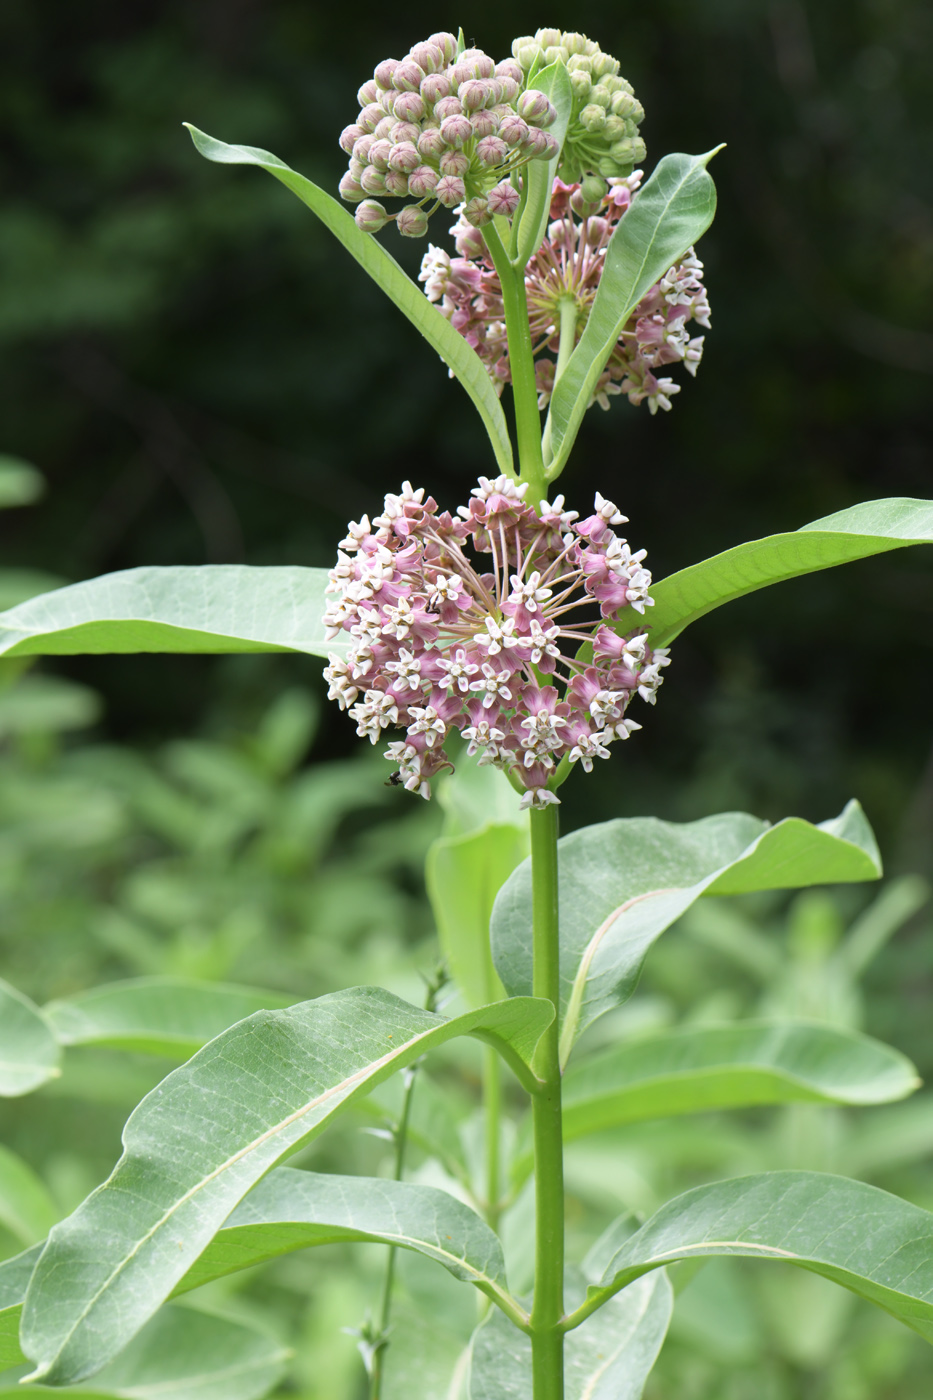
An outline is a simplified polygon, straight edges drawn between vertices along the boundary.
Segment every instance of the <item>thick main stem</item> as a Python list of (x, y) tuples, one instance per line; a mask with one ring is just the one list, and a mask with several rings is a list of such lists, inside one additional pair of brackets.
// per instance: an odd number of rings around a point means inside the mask
[(552, 1001), (556, 1017), (540, 1041), (534, 1065), (543, 1086), (532, 1098), (535, 1164), (536, 1230), (534, 1302), (531, 1317), (533, 1389), (534, 1400), (563, 1400), (563, 1344), (564, 1204), (559, 1031), (556, 1013), (559, 1001), (558, 884), (557, 846), (558, 824), (555, 803), (531, 811), (531, 843), (533, 899), (533, 995)]
[(541, 441), (541, 424), (532, 348), (523, 268), (516, 268), (511, 261), (493, 223), (483, 227), (483, 235), (501, 285), (508, 341), (519, 462), (521, 479), (530, 482), (528, 497), (535, 504), (546, 496), (546, 488)]

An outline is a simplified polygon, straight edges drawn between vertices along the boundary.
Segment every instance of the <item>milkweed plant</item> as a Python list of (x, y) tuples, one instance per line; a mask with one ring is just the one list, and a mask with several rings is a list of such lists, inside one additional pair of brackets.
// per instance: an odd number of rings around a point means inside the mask
[[(933, 1215), (865, 1183), (812, 1171), (775, 1171), (695, 1187), (644, 1219), (621, 1216), (582, 1259), (565, 1257), (564, 1141), (613, 1124), (767, 1102), (878, 1103), (911, 1093), (917, 1075), (894, 1049), (837, 1027), (787, 1019), (677, 1032), (588, 1052), (582, 1033), (629, 998), (652, 943), (700, 897), (878, 878), (879, 852), (858, 803), (818, 825), (791, 816), (775, 825), (735, 812), (680, 825), (649, 818), (606, 821), (559, 838), (560, 791), (639, 740), (665, 681), (676, 686), (676, 639), (688, 625), (732, 599), (785, 579), (933, 538), (933, 503), (899, 498), (865, 503), (789, 532), (747, 542), (656, 582), (625, 516), (624, 475), (610, 464), (593, 502), (556, 491), (584, 415), (593, 407), (624, 417), (615, 398), (654, 416), (693, 395), (711, 314), (697, 243), (715, 215), (711, 155), (666, 154), (645, 177), (644, 110), (615, 58), (585, 35), (540, 28), (499, 61), (445, 31), (375, 65), (336, 139), (349, 161), (336, 199), (262, 149), (226, 144), (190, 127), (196, 149), (211, 162), (260, 166), (301, 199), (433, 348), (475, 405), (490, 439), (485, 471), (450, 500), (436, 500), (432, 481), (386, 481), (384, 500), (348, 527), (332, 568), (211, 566), (133, 569), (53, 591), (0, 615), (0, 649), (8, 656), (142, 651), (307, 653), (321, 657), (330, 694), (363, 739), (382, 747), (400, 803), (480, 781), (488, 818), (432, 847), (427, 876), (446, 962), (420, 1007), (377, 987), (357, 987), (282, 1009), (194, 1009), (193, 1054), (133, 1110), (113, 1174), (37, 1247), (0, 1266), (0, 1369), (57, 1388), (130, 1371), (140, 1386), (173, 1346), (168, 1298), (296, 1249), (345, 1240), (388, 1245), (381, 1295), (357, 1336), (374, 1400), (400, 1364), (419, 1374), (392, 1334), (396, 1250), (416, 1251), (478, 1294), (474, 1337), (452, 1364), (445, 1394), (483, 1400), (640, 1396), (668, 1329), (677, 1265), (722, 1254), (785, 1261), (837, 1282), (933, 1341)], [(459, 1036), (484, 1042), (483, 1153), (478, 1175), (403, 1179), (417, 1064)], [(394, 1178), (323, 1175), (282, 1164), (396, 1074), (404, 1104), (392, 1125)], [(23, 1094), (53, 1073), (75, 1011), (42, 1012), (4, 984), (0, 1044), (4, 1092)], [(159, 1045), (186, 1009), (133, 983), (106, 989), (111, 1043)], [(511, 1285), (499, 1231), (520, 1198), (529, 1206), (523, 1241), (533, 1266), (528, 1290)], [(420, 278), (412, 281), (387, 250), (396, 236), (423, 241)], [(213, 1322), (188, 1311), (189, 1328)]]

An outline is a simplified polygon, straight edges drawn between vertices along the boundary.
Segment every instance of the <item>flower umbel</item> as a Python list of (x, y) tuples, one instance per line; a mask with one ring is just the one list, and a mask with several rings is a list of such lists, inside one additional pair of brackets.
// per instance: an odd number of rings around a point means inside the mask
[(563, 757), (590, 772), (594, 758), (608, 758), (608, 746), (641, 726), (624, 716), (635, 693), (652, 705), (668, 659), (666, 648), (649, 648), (647, 631), (621, 635), (611, 626), (627, 607), (641, 614), (651, 602), (644, 550), (634, 552), (612, 527), (626, 522), (613, 503), (597, 495), (593, 514), (581, 521), (559, 498), (535, 511), (523, 500), (528, 488), (503, 476), (493, 481), (481, 477), (468, 506), (439, 514), (434, 500), (405, 482), (399, 495), (387, 495), (382, 515), (350, 524), (327, 590), (335, 595), (324, 618), (330, 640), (349, 634), (347, 656), (332, 654), (326, 671), (330, 697), (351, 713), (361, 735), (376, 743), (390, 726), (406, 730), (385, 752), (404, 787), (429, 798), (431, 777), (451, 764), (443, 746), (451, 728), (463, 733), (470, 754), (509, 772), (525, 791), (522, 806), (543, 806), (559, 800), (548, 785)]
[[(465, 217), (477, 228), (489, 223), (497, 213), (511, 218), (520, 200), (512, 179), (530, 160), (551, 160), (558, 152), (558, 142), (547, 131), (557, 114), (547, 95), (528, 85), (523, 67), (512, 57), (497, 63), (479, 48), (460, 49), (453, 34), (440, 32), (413, 46), (405, 60), (385, 59), (359, 91), (360, 113), (340, 136), (340, 146), (350, 156), (349, 169), (339, 184), (342, 198), (357, 204), (356, 222), (363, 231), (374, 233), (393, 218), (403, 236), (420, 237), (426, 233), (428, 219), (440, 205), (450, 209), (464, 205)], [(389, 214), (379, 201), (385, 196), (415, 199), (396, 214)]]
[[(571, 318), (574, 344), (582, 334), (602, 275), (608, 243), (640, 183), (642, 171), (596, 183), (603, 189), (592, 202), (583, 198), (587, 187), (555, 181), (547, 237), (525, 268), (525, 282), (540, 408), (547, 407), (554, 384), (562, 326)], [(703, 353), (704, 335), (691, 336), (686, 328), (689, 320), (709, 329), (710, 307), (702, 281), (703, 265), (692, 249), (649, 290), (630, 316), (596, 384), (590, 401), (608, 410), (610, 396), (624, 394), (636, 405), (647, 401), (650, 412), (670, 409), (672, 396), (680, 392), (680, 385), (657, 371), (680, 362), (694, 376)], [(419, 275), (428, 296), (479, 354), (499, 392), (511, 376), (500, 282), (481, 236), (462, 219), (452, 229), (459, 256), (455, 257), (430, 244)]]

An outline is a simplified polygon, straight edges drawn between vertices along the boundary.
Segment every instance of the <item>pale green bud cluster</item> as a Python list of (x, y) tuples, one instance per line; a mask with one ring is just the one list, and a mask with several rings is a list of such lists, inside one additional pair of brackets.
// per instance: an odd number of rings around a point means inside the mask
[(532, 85), (536, 72), (554, 62), (561, 61), (568, 69), (573, 95), (572, 111), (558, 174), (563, 183), (578, 183), (587, 176), (626, 177), (645, 156), (646, 148), (638, 129), (644, 117), (644, 109), (635, 97), (630, 83), (619, 75), (619, 62), (583, 34), (540, 28), (534, 37), (527, 36), (514, 40), (512, 48), (513, 56), (522, 69), (527, 84)]

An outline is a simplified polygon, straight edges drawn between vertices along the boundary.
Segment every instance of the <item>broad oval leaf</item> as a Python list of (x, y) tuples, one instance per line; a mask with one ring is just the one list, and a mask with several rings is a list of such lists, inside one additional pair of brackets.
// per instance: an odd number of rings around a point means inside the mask
[(500, 471), (513, 476), (513, 456), (505, 417), (490, 376), (476, 352), (415, 284), (374, 236), (362, 232), (345, 208), (311, 181), (291, 169), (274, 155), (258, 148), (226, 144), (185, 123), (199, 154), (216, 163), (255, 165), (267, 171), (293, 192), (314, 213), (440, 355), (471, 398), (485, 425)]
[[(680, 1029), (618, 1045), (571, 1065), (564, 1079), (563, 1128), (565, 1141), (627, 1123), (672, 1116), (759, 1105), (798, 1102), (862, 1105), (892, 1102), (913, 1093), (921, 1084), (913, 1064), (898, 1051), (857, 1032), (797, 1020)], [(530, 1133), (526, 1132), (512, 1172), (522, 1180), (531, 1168)]]
[(19, 1330), (22, 1307), (29, 1281), (42, 1250), (43, 1246), (38, 1244), (13, 1258), (0, 1263), (0, 1372), (22, 1364), (26, 1361), (19, 1344)]
[[(652, 818), (620, 819), (584, 828), (559, 841), (561, 1013), (561, 1059), (565, 1064), (578, 1035), (599, 1016), (628, 999), (634, 989), (646, 953), (656, 938), (702, 895), (728, 894), (874, 879), (881, 874), (880, 859), (871, 830), (858, 803), (850, 802), (840, 817), (817, 826), (793, 817), (772, 826), (745, 813), (724, 814), (681, 825)], [(509, 995), (523, 994), (532, 986), (532, 954), (530, 862), (525, 862), (508, 880), (496, 900), (492, 922), (493, 957)]]
[(0, 1144), (0, 1222), (22, 1245), (27, 1246), (44, 1239), (60, 1215), (45, 1185), (33, 1169), (11, 1150)]
[(38, 1008), (24, 994), (0, 979), (0, 1097), (17, 1097), (27, 1094), (60, 1075), (60, 1049), (51, 1028)]
[(253, 567), (241, 565), (205, 565), (201, 566), (145, 567), (116, 572), (40, 595), (0, 615), (0, 655), (60, 655), (149, 652), (204, 653), (290, 651), (323, 656), (342, 647), (326, 641), (323, 623), (327, 570), (296, 567)]
[(328, 1175), (281, 1167), (269, 1174), (241, 1202), (175, 1291), (185, 1292), (213, 1280), (295, 1250), (344, 1241), (373, 1241), (412, 1250), (440, 1263), (459, 1280), (475, 1284), (490, 1295), (503, 1295), (506, 1290), (505, 1266), (499, 1238), (474, 1211), (444, 1191), (424, 1185), (374, 1178)]
[[(554, 179), (560, 159), (560, 149), (550, 162), (535, 160), (526, 165), (522, 178), (527, 182), (527, 196), (517, 224), (516, 253), (512, 263), (523, 272), (543, 240), (550, 217), (551, 197)], [(533, 88), (546, 93), (557, 111), (557, 117), (548, 130), (562, 148), (572, 112), (573, 96), (568, 70), (563, 62), (558, 61), (540, 70), (533, 78)]]
[[(692, 623), (717, 607), (772, 584), (910, 545), (933, 542), (933, 501), (908, 498), (889, 498), (864, 503), (810, 523), (793, 532), (783, 533), (742, 544), (680, 571), (654, 584), (651, 590), (655, 603), (649, 619), (652, 645), (666, 645)], [(646, 622), (629, 611), (618, 624), (622, 633)]]
[[(665, 1337), (671, 1316), (673, 1299), (670, 1285), (665, 1275), (651, 1276), (652, 1287), (635, 1285), (612, 1299), (565, 1339), (565, 1400), (639, 1400)], [(530, 1338), (516, 1328), (495, 1308), (473, 1336), (469, 1400), (533, 1400)], [(574, 1304), (573, 1290), (568, 1288), (568, 1303)]]
[(545, 431), (547, 477), (553, 481), (564, 467), (597, 380), (627, 320), (646, 293), (709, 227), (716, 210), (716, 189), (706, 167), (718, 148), (702, 155), (669, 154), (662, 159), (621, 220), (606, 249), (604, 270), (582, 335), (554, 389)]
[(282, 1009), (292, 1000), (272, 991), (166, 976), (127, 980), (106, 985), (49, 1004), (42, 1010), (62, 1046), (98, 1045), (185, 1060), (228, 1027), (260, 1010)]
[(124, 1129), (124, 1153), (109, 1180), (53, 1231), (29, 1287), (21, 1332), (22, 1348), (36, 1365), (35, 1378), (66, 1385), (93, 1374), (120, 1350), (178, 1284), (242, 1198), (282, 1158), (323, 1131), (340, 1108), (436, 1046), (461, 1035), (474, 1035), (495, 1045), (527, 1085), (534, 1083), (528, 1064), (541, 1033), (553, 1014), (549, 1003), (529, 998), (507, 1001), (449, 1020), (415, 1008), (379, 988), (354, 988), (280, 1011), (259, 1012), (217, 1037), (162, 1082), (134, 1111)]
[(933, 1214), (875, 1187), (841, 1177), (813, 1172), (787, 1171), (752, 1176), (695, 1188), (665, 1205), (623, 1244), (606, 1268), (601, 1288), (590, 1289), (589, 1307), (653, 1269), (683, 1259), (727, 1254), (790, 1262), (832, 1280), (882, 1308), (933, 1342)]
[[(74, 1400), (258, 1400), (276, 1387), (283, 1377), (291, 1352), (277, 1341), (238, 1320), (234, 1321), (184, 1307), (163, 1307), (114, 1362), (97, 1377), (93, 1386), (67, 1390)], [(61, 1395), (58, 1389), (35, 1385), (27, 1394)], [(0, 1388), (1, 1397), (23, 1397), (23, 1387)]]

